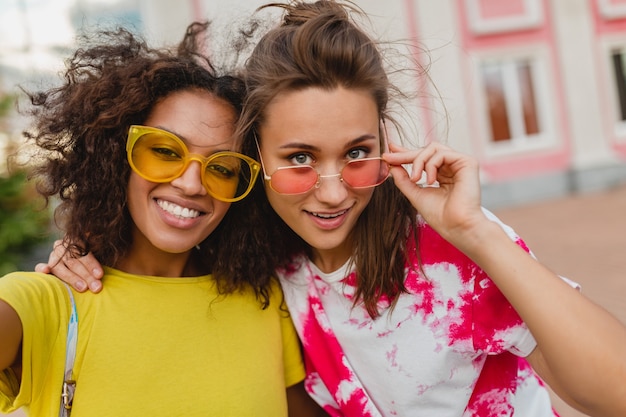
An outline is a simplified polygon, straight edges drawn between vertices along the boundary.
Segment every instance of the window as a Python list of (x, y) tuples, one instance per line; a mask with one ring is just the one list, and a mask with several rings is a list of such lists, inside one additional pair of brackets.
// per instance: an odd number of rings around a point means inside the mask
[(626, 51), (623, 49), (614, 49), (611, 54), (611, 59), (615, 78), (616, 90), (618, 101), (618, 116), (620, 121), (625, 122), (626, 120)]
[(543, 23), (543, 17), (542, 4), (541, 0), (465, 0), (468, 22), (470, 27), (473, 32), (479, 35), (523, 30), (537, 28)]
[(600, 12), (602, 16), (606, 19), (618, 19), (626, 17), (626, 0), (598, 0)]
[(527, 60), (493, 63), (487, 63), (482, 66), (482, 76), (487, 104), (487, 110), (491, 129), (491, 139), (496, 142), (526, 139), (540, 133), (540, 128), (531, 63)]
[(605, 58), (598, 63), (602, 73), (600, 79), (603, 92), (601, 98), (606, 97), (606, 101), (609, 106), (608, 111), (602, 112), (602, 117), (607, 128), (613, 132), (614, 138), (621, 143), (626, 143), (626, 43), (622, 36), (614, 36), (601, 39), (600, 44), (601, 50)]
[(613, 124), (615, 134), (620, 141), (626, 140), (626, 45), (618, 43), (614, 43), (607, 48), (610, 74), (609, 80), (613, 81), (607, 87), (613, 97), (612, 102), (613, 111), (611, 119), (606, 122)]
[(516, 49), (502, 49), (479, 52), (474, 55), (473, 84), (476, 90), (473, 95), (475, 106), (473, 111), (475, 115), (477, 138), (482, 144), (486, 158), (498, 158), (503, 156), (549, 149), (557, 147), (559, 140), (557, 109), (558, 93), (549, 48), (535, 42)]

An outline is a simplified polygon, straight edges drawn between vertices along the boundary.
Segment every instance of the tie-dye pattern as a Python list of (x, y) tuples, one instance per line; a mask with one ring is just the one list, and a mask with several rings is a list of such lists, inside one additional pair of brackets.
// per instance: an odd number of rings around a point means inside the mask
[[(308, 374), (306, 385), (308, 391), (333, 416), (371, 417), (375, 416), (474, 417), (555, 417), (546, 389), (523, 358), (533, 350), (536, 343), (518, 315), (488, 276), (468, 258), (421, 221), (419, 234), (423, 276), (414, 257), (407, 266), (406, 287), (409, 293), (401, 295), (392, 313), (385, 299), (381, 300), (382, 315), (373, 321), (362, 306), (353, 307), (355, 272), (344, 269), (325, 275), (306, 259), (295, 259), (291, 269), (279, 273), (288, 306), (303, 343)], [(522, 240), (509, 227), (502, 225), (512, 239), (528, 251)], [(491, 213), (485, 212), (495, 221), (501, 224)]]

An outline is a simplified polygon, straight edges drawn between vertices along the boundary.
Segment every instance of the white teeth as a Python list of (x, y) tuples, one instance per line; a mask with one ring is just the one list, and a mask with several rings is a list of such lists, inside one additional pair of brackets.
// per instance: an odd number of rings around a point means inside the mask
[(316, 217), (324, 219), (330, 219), (338, 217), (346, 213), (348, 211), (346, 210), (343, 211), (338, 213), (331, 214), (311, 213), (312, 214)]
[(165, 211), (177, 217), (182, 218), (195, 218), (199, 216), (200, 212), (196, 210), (182, 207), (173, 203), (162, 200), (157, 200), (157, 205)]

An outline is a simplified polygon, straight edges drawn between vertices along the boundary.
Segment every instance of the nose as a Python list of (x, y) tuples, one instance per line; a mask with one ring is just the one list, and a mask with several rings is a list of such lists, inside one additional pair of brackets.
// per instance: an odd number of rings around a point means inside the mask
[(344, 201), (348, 193), (346, 186), (341, 179), (341, 173), (329, 175), (320, 175), (315, 191), (316, 198), (321, 202), (331, 205), (339, 204)]
[(201, 176), (202, 172), (202, 166), (200, 162), (195, 160), (190, 162), (181, 175), (177, 178), (171, 181), (171, 185), (183, 191), (185, 195), (193, 196), (196, 195), (206, 195), (207, 192), (202, 182)]

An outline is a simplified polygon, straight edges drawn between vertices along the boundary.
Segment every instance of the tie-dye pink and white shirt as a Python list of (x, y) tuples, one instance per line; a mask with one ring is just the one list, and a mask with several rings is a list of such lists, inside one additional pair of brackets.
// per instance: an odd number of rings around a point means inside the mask
[[(392, 313), (381, 300), (382, 315), (373, 321), (362, 306), (353, 307), (355, 273), (346, 266), (326, 275), (307, 259), (297, 259), (290, 270), (279, 273), (287, 304), (304, 346), (308, 376), (306, 381), (307, 391), (333, 416), (366, 417), (374, 416), (467, 417), (553, 417), (557, 415), (552, 409), (546, 388), (523, 358), (535, 348), (536, 342), (518, 315), (488, 276), (468, 258), (437, 234), (432, 228), (420, 221), (420, 254), (426, 278), (418, 271), (416, 259), (411, 259), (413, 268), (407, 268), (406, 287), (410, 293), (401, 295)], [(499, 223), (518, 244), (528, 250), (519, 237), (490, 213), (486, 212), (494, 221)]]

